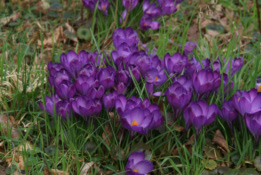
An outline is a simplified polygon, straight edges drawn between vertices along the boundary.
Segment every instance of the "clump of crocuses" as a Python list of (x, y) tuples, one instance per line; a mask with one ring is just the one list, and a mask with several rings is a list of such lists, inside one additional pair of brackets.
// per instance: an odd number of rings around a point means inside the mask
[(145, 159), (145, 154), (141, 151), (136, 151), (132, 153), (131, 154), (128, 159), (128, 161), (126, 165), (125, 170), (127, 175), (144, 175), (152, 171), (154, 167), (153, 165), (150, 161), (146, 160)]

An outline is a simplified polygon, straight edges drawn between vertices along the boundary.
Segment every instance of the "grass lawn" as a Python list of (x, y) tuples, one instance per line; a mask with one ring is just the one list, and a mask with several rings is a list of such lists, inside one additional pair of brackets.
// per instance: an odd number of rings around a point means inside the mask
[[(184, 118), (183, 112), (177, 113), (177, 121), (174, 117), (175, 109), (168, 101), (168, 97), (165, 93), (175, 80), (174, 78), (184, 74), (192, 68), (185, 68), (178, 73), (170, 74), (167, 69), (163, 71), (166, 80), (159, 85), (152, 84), (152, 94), (149, 89), (148, 84), (150, 76), (145, 70), (140, 69), (141, 79), (137, 79), (134, 68), (127, 64), (123, 66), (129, 77), (129, 83), (126, 87), (125, 97), (128, 99), (134, 96), (144, 100), (148, 98), (150, 103), (154, 103), (159, 106), (160, 114), (164, 121), (162, 125), (149, 130), (144, 134), (132, 131), (124, 126), (122, 119), (129, 112), (122, 114), (114, 108), (106, 110), (102, 102), (102, 111), (87, 116), (88, 120), (75, 111), (71, 113), (70, 119), (63, 119), (58, 115), (59, 111), (53, 110), (55, 118), (40, 108), (40, 103), (46, 104), (47, 98), (61, 89), (55, 89), (49, 82), (48, 62), (60, 62), (61, 54), (71, 50), (79, 54), (82, 49), (90, 53), (96, 51), (103, 59), (100, 65), (96, 65), (96, 69), (103, 70), (110, 66), (117, 71), (121, 71), (116, 61), (112, 61), (111, 53), (116, 50), (115, 42), (121, 42), (113, 38), (113, 32), (117, 29), (130, 27), (137, 32), (139, 39), (138, 50), (144, 50), (152, 57), (156, 55), (163, 60), (166, 54), (185, 53), (187, 42), (194, 42), (198, 45), (187, 57), (190, 62), (195, 58), (202, 67), (206, 67), (205, 62), (207, 57), (210, 61), (209, 69), (215, 69), (214, 62), (219, 59), (223, 67), (218, 66), (220, 86), (210, 93), (201, 95), (194, 90), (190, 101), (196, 101), (203, 99), (209, 104), (216, 104), (221, 111), (224, 100), (232, 99), (235, 93), (239, 90), (249, 91), (257, 86), (256, 91), (261, 91), (257, 85), (257, 80), (261, 73), (261, 43), (256, 0), (197, 0), (185, 0), (178, 5), (176, 13), (162, 16), (156, 19), (161, 25), (157, 30), (141, 30), (140, 21), (143, 15), (142, 1), (133, 9), (128, 12), (126, 17), (121, 24), (121, 14), (125, 9), (121, 0), (110, 0), (107, 17), (98, 8), (97, 4), (93, 11), (84, 7), (81, 0), (0, 0), (0, 7), (0, 159), (0, 174), (40, 174), (49, 175), (53, 174), (64, 175), (71, 174), (88, 175), (118, 175), (127, 173), (125, 168), (131, 153), (138, 150), (145, 152), (145, 159), (150, 161), (155, 168), (147, 174), (194, 175), (225, 175), (233, 174), (244, 175), (261, 174), (261, 142), (256, 140), (245, 123), (246, 116), (239, 114), (232, 127), (218, 114), (211, 124), (201, 127), (199, 135), (194, 125), (186, 129), (188, 125)], [(234, 58), (241, 58), (245, 61), (241, 68), (232, 75), (233, 67), (229, 66)], [(228, 84), (232, 82), (233, 86), (228, 92), (223, 73), (228, 73)], [(236, 112), (240, 113), (242, 107), (246, 111), (253, 106), (239, 106)], [(117, 89), (116, 85), (105, 89), (105, 94)], [(70, 101), (70, 105), (76, 101), (75, 95)], [(258, 123), (259, 131), (261, 136), (261, 122)], [(153, 80), (157, 81), (161, 77), (157, 75)], [(131, 127), (139, 124), (134, 120)], [(100, 81), (100, 71), (97, 75)], [(150, 115), (156, 115), (154, 110)], [(159, 91), (159, 95), (152, 95)], [(92, 96), (93, 92), (87, 95)], [(142, 63), (145, 69), (146, 65)]]

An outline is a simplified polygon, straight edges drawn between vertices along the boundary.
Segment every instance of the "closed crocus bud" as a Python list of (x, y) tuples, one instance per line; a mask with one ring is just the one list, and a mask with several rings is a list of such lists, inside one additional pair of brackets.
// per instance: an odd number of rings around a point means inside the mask
[[(151, 68), (151, 61), (150, 57), (146, 54), (141, 53), (137, 55), (135, 55), (136, 59), (135, 63), (138, 67), (142, 75), (144, 76), (147, 71)], [(130, 59), (132, 59), (131, 57)]]
[(82, 0), (84, 7), (85, 7), (93, 11), (94, 11), (96, 4), (98, 0)]
[(80, 55), (82, 56), (78, 56), (74, 51), (69, 51), (67, 54), (63, 53), (60, 58), (60, 60), (63, 65), (67, 71), (71, 74), (73, 78), (77, 78), (79, 72), (84, 65), (87, 64), (87, 54), (84, 50)]
[(105, 88), (101, 85), (100, 84), (96, 86), (96, 84), (94, 84), (94, 86), (90, 88), (87, 94), (88, 97), (92, 99), (101, 99), (105, 92)]
[(153, 165), (150, 161), (146, 160), (145, 159), (145, 154), (141, 151), (135, 151), (129, 156), (128, 161), (125, 168), (126, 174), (127, 175), (145, 175), (153, 170)]
[(176, 0), (165, 0), (160, 3), (160, 4), (162, 11), (162, 15), (169, 15), (176, 12), (177, 11), (177, 7), (175, 6), (177, 6), (177, 2), (174, 1)]
[(256, 143), (257, 146), (259, 140), (261, 137), (261, 111), (258, 112), (250, 114), (246, 113), (245, 116), (244, 115), (246, 125), (249, 130), (253, 135), (255, 139)]
[(222, 106), (222, 110), (220, 115), (222, 119), (223, 118), (229, 125), (231, 129), (232, 128), (232, 124), (234, 120), (238, 117), (238, 112), (235, 108), (234, 105), (233, 100), (228, 100), (230, 101), (224, 101)]
[(130, 47), (131, 49), (133, 48), (137, 48), (139, 42), (139, 38), (138, 34), (131, 28), (129, 27), (125, 29), (125, 30), (121, 28), (115, 29), (112, 36), (113, 42), (113, 43), (116, 49), (118, 49), (120, 45), (124, 43)]
[(102, 11), (107, 17), (108, 14), (108, 9), (110, 6), (110, 2), (109, 4), (108, 0), (99, 0), (98, 7), (98, 9)]
[(129, 10), (130, 8), (130, 11), (136, 7), (139, 1), (140, 0), (122, 0), (123, 5), (125, 8), (125, 9)]
[(98, 79), (100, 83), (105, 89), (109, 89), (113, 87), (115, 85), (114, 81), (115, 83), (115, 77), (116, 73), (115, 69), (111, 66), (106, 67), (108, 68), (103, 68), (99, 70), (97, 77), (98, 75)]
[(143, 9), (144, 15), (148, 16), (149, 17), (155, 18), (160, 17), (161, 13), (161, 8), (156, 6), (156, 3), (151, 3), (150, 5), (150, 0), (145, 0), (143, 3), (142, 7)]
[(210, 59), (205, 59), (201, 60), (201, 62), (196, 60), (194, 57), (189, 61), (189, 62), (186, 67), (186, 71), (185, 73), (191, 76), (192, 76), (195, 71), (198, 71), (204, 69), (209, 69), (210, 67)]
[(80, 115), (83, 119), (88, 120), (89, 117), (93, 115), (96, 115), (100, 113), (102, 109), (102, 105), (100, 101), (101, 100), (92, 99), (85, 96), (81, 96), (71, 100), (71, 102), (72, 108), (74, 112)]
[(256, 91), (256, 89), (253, 89), (249, 91), (238, 91), (234, 94), (233, 98), (233, 102), (235, 107), (240, 113), (242, 116), (246, 113), (255, 113), (259, 111), (261, 111), (261, 93)]
[(213, 70), (219, 72), (220, 74), (221, 64), (219, 59), (218, 59), (214, 61), (212, 65), (213, 65)]
[(192, 88), (190, 88), (188, 89), (181, 84), (177, 82), (175, 82), (167, 89), (166, 94), (168, 101), (173, 109), (174, 113), (174, 120), (177, 120), (177, 118), (180, 113), (187, 104), (189, 103), (192, 96)]
[(160, 28), (160, 23), (156, 21), (153, 21), (153, 19), (151, 17), (143, 16), (140, 21), (140, 28), (143, 30), (147, 30), (149, 29), (156, 30)]
[(94, 77), (89, 77), (81, 75), (76, 79), (75, 84), (75, 86), (78, 92), (82, 95), (87, 95), (90, 89), (90, 88), (99, 86), (99, 81), (94, 79)]
[(123, 95), (119, 95), (116, 100), (115, 103), (115, 107), (119, 115), (122, 115), (125, 110), (127, 102), (127, 100), (125, 96)]
[(117, 92), (113, 91), (115, 92), (109, 93), (108, 94), (103, 96), (102, 101), (103, 99), (103, 103), (105, 107), (105, 109), (110, 110), (114, 108), (115, 106), (115, 102), (117, 98), (118, 94), (117, 96)]
[(197, 47), (197, 43), (195, 42), (187, 42), (184, 47), (184, 53), (187, 55), (193, 54), (193, 50)]
[(44, 107), (43, 103), (40, 102), (40, 105), (41, 109), (45, 111), (52, 116), (54, 116), (54, 111), (56, 111), (56, 107), (58, 102), (63, 101), (57, 96), (59, 95), (53, 95), (50, 97), (46, 96), (46, 103)]
[(55, 77), (57, 74), (57, 73), (61, 72), (64, 68), (62, 64), (60, 63), (55, 63), (49, 62), (47, 68), (48, 66), (48, 70), (51, 76)]
[[(231, 65), (230, 63), (230, 59), (231, 59), (230, 57), (227, 63), (226, 70), (226, 74), (230, 73), (229, 72), (229, 68), (230, 69), (231, 75), (232, 77), (236, 72), (240, 71), (244, 64), (244, 58), (242, 57), (238, 57), (240, 58), (236, 58), (232, 59)], [(226, 62), (226, 58), (224, 61), (224, 65)]]
[(68, 99), (72, 98), (75, 95), (76, 91), (75, 85), (73, 84), (69, 81), (64, 81), (59, 84), (55, 86), (55, 91), (60, 98), (65, 100)]
[(125, 85), (129, 85), (131, 81), (130, 76), (128, 71), (124, 70), (121, 70), (117, 72), (116, 75), (116, 82), (121, 83), (121, 82), (125, 84)]
[(197, 102), (191, 102), (185, 109), (183, 113), (183, 116), (185, 120), (186, 125), (186, 129), (190, 128), (193, 125), (195, 128), (198, 136), (199, 132), (200, 134), (201, 128), (202, 126), (206, 126), (210, 124), (215, 121), (216, 116), (219, 112), (218, 106), (214, 104), (208, 105), (205, 101), (201, 100)]
[(139, 82), (141, 78), (141, 76), (140, 71), (138, 67), (134, 65), (130, 65), (129, 68), (131, 70), (129, 70), (133, 75), (135, 79)]
[(116, 90), (117, 94), (125, 94), (127, 90), (127, 87), (123, 82), (119, 82), (116, 86)]
[(179, 74), (183, 71), (188, 63), (188, 57), (185, 55), (181, 55), (180, 53), (176, 53), (172, 56), (169, 55), (169, 53), (167, 53), (164, 58), (165, 67), (169, 75), (171, 76), (176, 73)]
[(87, 64), (84, 66), (83, 67), (79, 73), (79, 76), (94, 77), (96, 77), (97, 70), (95, 66), (93, 65), (95, 64)]
[(123, 61), (126, 65), (128, 62), (128, 58), (133, 52), (131, 48), (132, 47), (129, 47), (126, 43), (122, 43), (121, 46), (120, 44), (117, 51), (112, 51), (111, 56), (116, 66), (119, 67), (122, 63)]
[(66, 118), (70, 119), (72, 110), (71, 105), (69, 101), (65, 100), (66, 101), (61, 101), (57, 103), (56, 109), (58, 116), (59, 116), (64, 120), (68, 119)]
[(195, 90), (199, 96), (199, 97), (205, 94), (208, 95), (209, 95), (209, 93), (213, 91), (220, 86), (221, 81), (221, 77), (219, 73), (211, 70), (211, 69), (204, 69), (197, 72), (194, 72), (193, 77), (192, 75), (192, 80), (193, 86)]

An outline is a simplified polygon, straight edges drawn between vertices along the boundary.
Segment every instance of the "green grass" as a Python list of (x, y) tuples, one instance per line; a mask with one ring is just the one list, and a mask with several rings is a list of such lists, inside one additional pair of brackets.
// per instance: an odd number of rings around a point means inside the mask
[[(184, 145), (195, 132), (193, 128), (183, 135), (174, 129), (174, 124), (185, 125), (181, 116), (177, 122), (170, 125), (165, 122), (163, 130), (151, 132), (149, 137), (137, 134), (131, 139), (130, 133), (126, 131), (122, 134), (122, 129), (119, 123), (119, 117), (115, 111), (112, 112), (113, 118), (105, 111), (96, 117), (96, 125), (92, 122), (87, 123), (80, 118), (76, 117), (66, 122), (51, 117), (40, 109), (39, 102), (44, 101), (46, 96), (50, 94), (50, 88), (47, 82), (48, 78), (46, 68), (48, 56), (50, 51), (52, 61), (58, 61), (61, 53), (66, 52), (70, 49), (79, 51), (78, 49), (85, 41), (81, 41), (75, 48), (69, 41), (58, 46), (54, 43), (48, 51), (43, 45), (38, 47), (36, 42), (29, 42), (32, 34), (37, 28), (36, 20), (40, 22), (45, 31), (40, 31), (39, 36), (41, 43), (46, 38), (45, 34), (55, 30), (58, 26), (63, 25), (67, 21), (54, 18), (45, 19), (47, 17), (34, 12), (34, 7), (23, 8), (10, 2), (5, 9), (1, 9), (0, 18), (11, 15), (14, 11), (21, 11), (22, 15), (17, 24), (12, 23), (4, 27), (0, 26), (0, 73), (1, 77), (0, 86), (0, 113), (15, 117), (16, 121), (21, 120), (18, 127), (20, 138), (15, 140), (11, 136), (11, 130), (8, 126), (8, 135), (1, 134), (0, 139), (4, 144), (4, 153), (0, 151), (0, 156), (3, 161), (15, 155), (12, 151), (19, 145), (24, 145), (29, 141), (33, 149), (20, 150), (25, 164), (25, 174), (42, 174), (44, 169), (57, 169), (79, 175), (83, 162), (94, 162), (89, 174), (97, 174), (101, 169), (104, 173), (113, 174), (124, 174), (124, 170), (129, 154), (134, 151), (140, 149), (144, 150), (155, 166), (153, 173), (158, 174), (201, 174), (204, 169), (202, 162), (205, 158), (204, 149), (207, 137), (212, 139), (217, 129), (222, 132), (229, 146), (230, 152), (218, 162), (225, 161), (232, 157), (233, 168), (238, 168), (248, 161), (252, 161), (257, 155), (261, 155), (261, 145), (257, 146), (257, 151), (253, 155), (254, 145), (254, 138), (244, 125), (235, 124), (235, 139), (231, 140), (232, 135), (227, 124), (220, 117), (211, 125), (203, 129), (200, 135), (191, 146), (192, 152)], [(256, 77), (261, 74), (260, 61), (260, 38), (253, 38), (249, 46), (251, 50), (242, 50), (239, 45), (242, 38), (236, 33), (242, 24), (244, 33), (254, 22), (254, 29), (253, 33), (257, 33), (257, 13), (255, 8), (247, 9), (247, 2), (240, 0), (238, 5), (230, 1), (220, 1), (222, 5), (235, 11), (236, 18), (230, 22), (230, 31), (232, 36), (227, 44), (221, 46), (222, 41), (216, 37), (212, 37), (212, 46), (203, 34), (199, 36), (198, 44), (199, 48), (195, 53), (196, 59), (210, 58), (212, 60), (219, 58), (225, 58), (243, 56), (246, 63), (240, 72), (233, 77), (234, 88), (229, 97), (238, 89), (249, 90), (255, 86)], [(142, 41), (149, 42), (158, 48), (157, 53), (161, 59), (168, 52), (172, 54), (179, 50), (178, 45), (184, 46), (187, 41), (188, 31), (192, 24), (192, 20), (198, 17), (199, 4), (195, 1), (191, 6), (184, 1), (180, 11), (168, 17), (160, 19), (162, 26), (159, 31), (144, 31), (137, 30)], [(110, 26), (114, 19), (114, 10), (109, 10), (110, 15), (106, 20), (98, 10), (93, 13), (94, 19), (90, 28), (91, 36), (92, 50), (99, 50), (105, 36), (112, 33)], [(139, 83), (132, 78), (136, 89), (128, 96), (135, 95), (144, 98), (148, 97), (144, 80)], [(138, 20), (141, 16), (141, 6), (130, 14), (127, 26), (138, 27)], [(225, 99), (224, 95), (217, 94), (208, 100), (221, 106), (221, 101)], [(68, 5), (63, 12), (70, 11), (75, 15), (71, 18), (80, 16), (80, 8), (72, 8)], [(166, 103), (163, 107), (164, 116), (167, 122), (171, 107)], [(23, 26), (26, 22), (30, 22), (33, 27), (17, 32), (18, 27)], [(18, 163), (13, 159), (13, 165), (5, 171), (14, 172), (16, 168), (20, 169)], [(120, 0), (118, 15), (119, 17), (123, 9)], [(167, 39), (174, 38), (176, 44), (171, 44)], [(193, 8), (190, 13), (184, 16), (184, 11)], [(158, 89), (167, 89), (168, 82)], [(161, 97), (157, 102), (167, 101), (165, 97)], [(166, 23), (177, 18), (176, 24)], [(115, 26), (116, 28), (121, 26), (118, 19)], [(110, 45), (105, 51), (110, 51), (114, 48)], [(34, 89), (33, 82), (37, 82), (38, 86)], [(176, 148), (178, 153), (174, 155), (172, 153)], [(5, 168), (7, 163), (1, 163)], [(223, 86), (221, 92), (225, 94)], [(238, 6), (244, 9), (239, 11)], [(42, 53), (44, 58), (39, 58)], [(38, 63), (33, 64), (34, 60)], [(72, 3), (72, 0), (67, 3)]]

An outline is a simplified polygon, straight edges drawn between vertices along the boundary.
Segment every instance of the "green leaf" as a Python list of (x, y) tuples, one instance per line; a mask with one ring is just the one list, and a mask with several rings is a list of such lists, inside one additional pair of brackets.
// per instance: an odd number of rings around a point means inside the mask
[(206, 169), (213, 170), (217, 167), (217, 163), (213, 160), (208, 160), (204, 159), (203, 161), (202, 159), (202, 163), (205, 168)]

